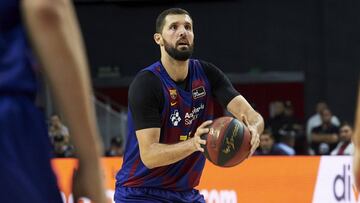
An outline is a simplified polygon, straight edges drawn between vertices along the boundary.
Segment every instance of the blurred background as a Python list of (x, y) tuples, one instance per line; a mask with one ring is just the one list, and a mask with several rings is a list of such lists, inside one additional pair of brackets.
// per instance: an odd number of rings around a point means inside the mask
[[(152, 39), (155, 29), (155, 19), (160, 12), (171, 7), (180, 7), (189, 11), (194, 21), (195, 47), (193, 58), (205, 60), (213, 63), (226, 73), (236, 88), (263, 116), (266, 121), (266, 125), (275, 143), (285, 143), (295, 150), (295, 154), (319, 154), (311, 148), (311, 137), (312, 129), (307, 129), (309, 118), (315, 114), (318, 102), (324, 102), (338, 120), (334, 125), (338, 126), (345, 121), (353, 123), (360, 64), (360, 2), (355, 0), (340, 1), (336, 0), (275, 0), (271, 1), (257, 0), (168, 1), (154, 0), (143, 1), (109, 0), (75, 0), (76, 9), (87, 49), (95, 93), (94, 101), (96, 105), (98, 120), (105, 147), (109, 154), (121, 155), (126, 135), (127, 97), (128, 87), (136, 73), (159, 59), (160, 55), (159, 49)], [(59, 114), (51, 98), (51, 94), (46, 86), (43, 97), (45, 111), (49, 118), (54, 114)], [(227, 114), (220, 105), (216, 105), (216, 117)], [(285, 138), (294, 138), (288, 142)]]

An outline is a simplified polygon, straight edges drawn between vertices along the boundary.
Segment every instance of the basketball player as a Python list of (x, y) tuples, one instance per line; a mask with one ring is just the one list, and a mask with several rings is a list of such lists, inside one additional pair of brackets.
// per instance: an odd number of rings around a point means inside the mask
[(122, 169), (118, 172), (117, 177), (116, 189), (114, 198), (116, 202), (205, 202), (204, 198), (194, 187), (198, 185), (203, 170), (205, 159), (201, 145), (207, 143), (199, 136), (209, 132), (209, 125), (213, 116), (213, 103), (214, 97), (233, 114), (238, 120), (245, 120), (252, 133), (251, 147), (251, 155), (259, 144), (259, 135), (263, 130), (263, 119), (233, 87), (230, 82), (220, 70), (212, 64), (204, 61), (189, 59), (193, 51), (194, 41), (193, 22), (188, 12), (177, 7), (163, 11), (157, 18), (154, 39), (161, 49), (161, 59), (143, 70), (136, 76), (129, 89), (129, 111), (128, 118), (129, 130)]
[[(50, 161), (51, 150), (44, 117), (34, 103), (35, 96), (38, 85), (35, 73), (41, 71), (35, 66), (33, 54), (37, 55), (43, 72), (48, 78), (71, 130), (73, 141), (76, 146), (79, 163), (79, 168), (74, 185), (75, 195), (87, 196), (97, 203), (105, 203), (104, 187), (101, 178), (99, 157), (101, 148), (99, 142), (93, 107), (91, 103), (91, 93), (88, 75), (88, 66), (84, 51), (82, 40), (70, 0), (2, 0), (0, 4), (0, 152), (0, 202), (5, 203), (13, 202), (50, 203), (58, 203), (62, 202)], [(28, 39), (30, 39), (33, 49), (29, 45)]]
[(358, 190), (360, 190), (360, 79), (359, 81), (358, 92), (357, 107), (355, 119), (355, 123), (354, 127), (355, 129), (353, 137), (354, 148), (355, 150), (354, 152), (353, 167), (355, 182), (356, 185)]

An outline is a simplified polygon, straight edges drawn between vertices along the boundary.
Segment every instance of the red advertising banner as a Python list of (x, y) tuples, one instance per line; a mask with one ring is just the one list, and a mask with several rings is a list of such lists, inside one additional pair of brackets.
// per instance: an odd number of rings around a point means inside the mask
[[(236, 167), (228, 168), (224, 168), (218, 167), (207, 161), (200, 184), (197, 188), (201, 191), (208, 203), (233, 203), (237, 202), (256, 203), (303, 203), (312, 202), (321, 157), (252, 157)], [(58, 178), (58, 183), (61, 190), (64, 202), (67, 203), (72, 203), (71, 186), (72, 176), (77, 163), (75, 159), (53, 159), (53, 166)], [(107, 190), (107, 195), (111, 200), (114, 192), (116, 172), (120, 169), (122, 162), (122, 158), (103, 158), (104, 174)]]

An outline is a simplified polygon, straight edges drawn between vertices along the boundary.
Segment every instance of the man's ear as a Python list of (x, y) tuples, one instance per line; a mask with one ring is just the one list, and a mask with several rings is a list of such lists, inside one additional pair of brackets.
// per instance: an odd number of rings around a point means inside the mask
[(154, 40), (158, 45), (163, 46), (163, 41), (162, 37), (160, 33), (155, 33), (154, 36)]

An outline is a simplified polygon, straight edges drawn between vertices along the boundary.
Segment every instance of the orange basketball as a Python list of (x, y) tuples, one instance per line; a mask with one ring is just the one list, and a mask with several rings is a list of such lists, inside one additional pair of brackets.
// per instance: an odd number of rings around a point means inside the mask
[(201, 136), (203, 140), (204, 139), (208, 141), (205, 146), (203, 146), (205, 155), (207, 159), (216, 165), (224, 167), (231, 167), (236, 165), (240, 163), (247, 158), (250, 152), (251, 146), (250, 142), (251, 140), (251, 135), (249, 129), (240, 121), (235, 118), (231, 117), (221, 117), (216, 119), (215, 119), (210, 127), (209, 133)]

